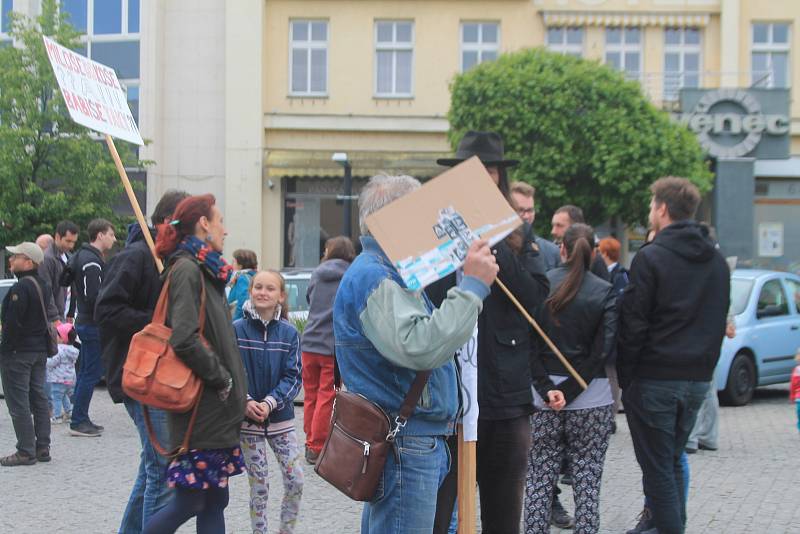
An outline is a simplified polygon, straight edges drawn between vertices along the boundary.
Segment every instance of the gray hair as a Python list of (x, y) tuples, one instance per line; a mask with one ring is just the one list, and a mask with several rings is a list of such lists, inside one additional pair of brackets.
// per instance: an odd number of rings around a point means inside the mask
[(372, 177), (362, 190), (358, 200), (360, 229), (362, 235), (369, 235), (366, 218), (383, 207), (417, 189), (421, 186), (420, 182), (415, 178), (405, 175), (395, 175), (379, 174)]

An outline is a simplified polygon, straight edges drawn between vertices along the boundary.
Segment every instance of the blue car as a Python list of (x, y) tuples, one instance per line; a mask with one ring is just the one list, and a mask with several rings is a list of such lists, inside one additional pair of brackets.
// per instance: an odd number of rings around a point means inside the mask
[(800, 345), (800, 277), (789, 273), (763, 270), (737, 269), (731, 275), (731, 305), (730, 312), (736, 324), (736, 336), (732, 339), (724, 338), (720, 358), (715, 371), (715, 380), (723, 403), (736, 406), (745, 405), (751, 400), (755, 387), (788, 382), (795, 364), (794, 357)]

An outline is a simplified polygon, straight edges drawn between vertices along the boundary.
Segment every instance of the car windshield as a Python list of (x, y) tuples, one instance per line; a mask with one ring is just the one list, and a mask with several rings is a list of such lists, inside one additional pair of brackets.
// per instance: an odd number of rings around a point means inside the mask
[(309, 307), (306, 298), (307, 291), (310, 279), (306, 278), (286, 278), (286, 288), (289, 311), (292, 312), (307, 311)]
[(730, 311), (728, 312), (732, 315), (737, 315), (742, 313), (746, 308), (753, 285), (753, 281), (748, 279), (732, 278), (731, 283)]

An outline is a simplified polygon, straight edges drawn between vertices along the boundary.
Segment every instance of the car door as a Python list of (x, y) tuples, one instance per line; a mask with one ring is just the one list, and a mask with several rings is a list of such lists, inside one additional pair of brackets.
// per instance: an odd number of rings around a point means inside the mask
[(774, 277), (763, 282), (758, 292), (753, 340), (753, 347), (756, 353), (759, 369), (759, 384), (766, 384), (788, 380), (789, 376), (786, 370), (787, 366), (791, 371), (794, 355), (797, 348), (796, 338), (798, 318), (796, 314), (792, 314), (784, 285), (779, 277)]
[[(794, 353), (800, 349), (800, 280), (787, 276), (783, 280), (787, 291), (789, 308), (792, 319), (790, 326), (790, 335), (791, 343), (794, 348)], [(788, 381), (796, 363), (794, 360), (786, 360), (781, 373), (786, 375)]]

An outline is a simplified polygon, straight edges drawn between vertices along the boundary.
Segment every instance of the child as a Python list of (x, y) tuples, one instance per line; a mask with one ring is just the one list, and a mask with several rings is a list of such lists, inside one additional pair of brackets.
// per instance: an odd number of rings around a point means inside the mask
[(56, 424), (70, 421), (72, 406), (70, 399), (72, 395), (76, 378), (75, 366), (79, 351), (73, 344), (76, 338), (76, 331), (71, 323), (61, 323), (57, 328), (59, 336), (58, 354), (47, 360), (47, 381), (50, 392), (50, 399), (53, 409), (51, 423)]
[(301, 388), (301, 369), (298, 332), (287, 320), (285, 281), (278, 271), (269, 270), (256, 273), (250, 282), (249, 299), (243, 304), (243, 318), (233, 322), (248, 381), (248, 397), (245, 421), (242, 428), (241, 439), (250, 485), (251, 526), (254, 534), (267, 534), (268, 470), (266, 452), (266, 442), (272, 448), (283, 474), (284, 493), (281, 509), (281, 526), (279, 532), (283, 534), (292, 533), (296, 525), (304, 479), (298, 452), (297, 436), (294, 426), (294, 411), (293, 400)]
[[(790, 394), (790, 400), (795, 402), (798, 420), (798, 430), (800, 430), (800, 363), (794, 369), (791, 379)], [(796, 362), (800, 362), (800, 348), (798, 348), (795, 357)]]

